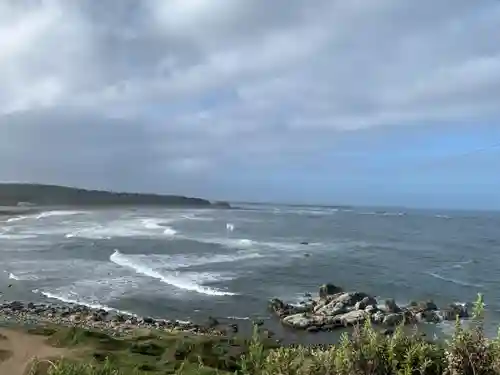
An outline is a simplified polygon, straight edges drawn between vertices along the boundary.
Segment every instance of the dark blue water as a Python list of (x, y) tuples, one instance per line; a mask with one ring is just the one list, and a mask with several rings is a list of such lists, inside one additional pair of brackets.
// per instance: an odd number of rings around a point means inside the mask
[[(382, 298), (394, 297), (400, 303), (431, 299), (442, 305), (457, 301), (474, 301), (478, 292), (484, 293), (487, 306), (487, 331), (494, 334), (500, 319), (500, 291), (498, 287), (500, 274), (500, 214), (484, 212), (457, 212), (359, 208), (347, 209), (248, 205), (241, 209), (216, 210), (122, 209), (84, 211), (54, 210), (42, 214), (14, 217), (0, 223), (0, 276), (4, 284), (12, 283), (14, 287), (4, 290), (6, 299), (44, 300), (48, 298), (114, 308), (144, 315), (182, 319), (202, 320), (209, 316), (236, 319), (242, 322), (251, 318), (263, 318), (274, 330), (283, 331), (266, 311), (266, 300), (275, 296), (298, 303), (306, 292), (315, 292), (321, 283), (332, 282), (347, 289), (367, 292)], [(447, 333), (452, 325), (440, 324), (437, 331)], [(311, 340), (301, 335), (300, 340)]]

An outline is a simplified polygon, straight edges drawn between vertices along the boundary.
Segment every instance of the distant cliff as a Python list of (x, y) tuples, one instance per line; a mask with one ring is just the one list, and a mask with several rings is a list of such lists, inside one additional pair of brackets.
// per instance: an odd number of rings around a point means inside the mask
[(70, 187), (51, 185), (16, 183), (0, 183), (0, 206), (59, 205), (84, 206), (140, 205), (152, 205), (178, 207), (221, 208), (230, 208), (229, 204), (222, 202), (211, 203), (210, 201), (203, 199), (172, 195), (165, 195), (134, 193), (128, 193), (81, 189)]

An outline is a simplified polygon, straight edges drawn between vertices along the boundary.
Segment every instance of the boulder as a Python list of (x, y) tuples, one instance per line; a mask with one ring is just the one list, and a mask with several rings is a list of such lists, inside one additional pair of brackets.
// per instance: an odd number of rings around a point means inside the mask
[(340, 293), (343, 291), (341, 287), (336, 286), (333, 284), (327, 283), (329, 284), (323, 284), (319, 289), (319, 297), (321, 298), (325, 298), (330, 295), (334, 295), (335, 294)]
[(466, 318), (470, 317), (467, 306), (468, 305), (455, 303), (450, 305), (449, 306), (449, 307), (445, 309), (442, 310), (443, 319), (448, 320), (455, 320), (457, 316), (460, 318)]
[(394, 299), (387, 299), (385, 302), (385, 311), (388, 313), (399, 313), (401, 310), (397, 304), (396, 303)]
[(436, 311), (428, 310), (430, 311), (422, 311), (418, 312), (415, 316), (417, 320), (417, 321), (422, 322), (433, 323), (437, 323), (441, 321), (440, 317)]
[(207, 320), (206, 326), (209, 328), (213, 328), (217, 327), (220, 323), (219, 322), (216, 318), (209, 316)]
[(429, 301), (413, 302), (415, 301), (411, 302), (408, 306), (408, 309), (416, 313), (416, 312), (431, 311), (435, 311), (439, 310), (437, 306), (432, 300), (427, 300)]
[(319, 315), (331, 316), (335, 316), (341, 314), (348, 313), (349, 309), (347, 305), (341, 302), (337, 302), (333, 301), (314, 312)]
[(320, 319), (316, 316), (308, 314), (300, 313), (298, 314), (291, 315), (282, 319), (282, 323), (291, 327), (298, 329), (307, 329), (308, 327), (315, 326), (320, 323)]
[(363, 323), (366, 319), (367, 319), (368, 315), (365, 311), (361, 310), (354, 310), (341, 315), (340, 315), (336, 317), (344, 326), (350, 326)]
[(385, 315), (385, 316), (383, 320), (383, 324), (389, 326), (394, 326), (398, 325), (402, 323), (404, 319), (404, 315), (401, 313), (392, 313)]
[(370, 296), (367, 296), (355, 304), (355, 309), (358, 310), (364, 310), (369, 306), (377, 306), (377, 300), (374, 298)]

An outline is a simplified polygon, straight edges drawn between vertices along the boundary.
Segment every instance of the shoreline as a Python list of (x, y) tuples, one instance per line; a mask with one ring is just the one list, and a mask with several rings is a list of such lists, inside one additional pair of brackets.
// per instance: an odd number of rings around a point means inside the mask
[(17, 325), (26, 326), (46, 324), (103, 331), (113, 336), (125, 335), (137, 329), (154, 329), (169, 332), (183, 332), (200, 335), (222, 336), (226, 334), (239, 332), (237, 324), (222, 325), (214, 318), (209, 318), (206, 324), (199, 324), (189, 321), (158, 319), (150, 317), (143, 317), (114, 310), (107, 310), (69, 303), (42, 303), (15, 301), (4, 301), (0, 306), (0, 325)]

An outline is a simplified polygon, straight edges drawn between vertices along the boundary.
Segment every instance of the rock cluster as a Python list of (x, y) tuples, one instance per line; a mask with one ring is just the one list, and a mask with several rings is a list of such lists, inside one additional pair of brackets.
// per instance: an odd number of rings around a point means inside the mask
[(393, 299), (386, 300), (384, 306), (380, 306), (378, 302), (374, 297), (362, 292), (347, 292), (332, 284), (325, 284), (319, 288), (318, 297), (309, 299), (298, 306), (286, 303), (276, 298), (269, 301), (269, 307), (280, 319), (284, 325), (297, 329), (303, 329), (311, 332), (328, 331), (341, 327), (351, 326), (364, 323), (368, 319), (374, 324), (387, 327), (393, 327), (402, 323), (409, 324), (415, 324), (421, 322), (437, 323), (444, 320), (455, 320), (457, 316), (464, 319), (469, 317), (469, 306), (460, 304), (452, 304), (444, 309), (439, 309), (432, 301), (420, 302), (413, 302), (404, 307), (399, 307)]
[(51, 323), (60, 325), (73, 326), (89, 329), (96, 329), (104, 331), (116, 336), (138, 328), (158, 329), (168, 331), (181, 331), (199, 334), (222, 335), (228, 331), (234, 332), (238, 329), (232, 325), (222, 329), (216, 320), (212, 318), (204, 325), (200, 325), (190, 322), (172, 320), (156, 319), (149, 317), (139, 317), (132, 315), (92, 308), (85, 306), (73, 304), (51, 304), (13, 301), (0, 304), (0, 320), (25, 324)]

